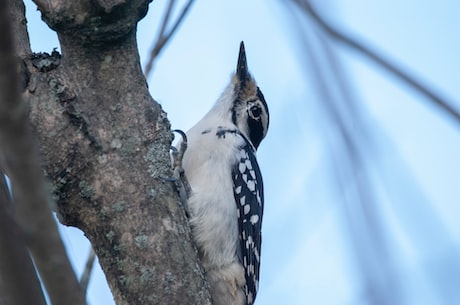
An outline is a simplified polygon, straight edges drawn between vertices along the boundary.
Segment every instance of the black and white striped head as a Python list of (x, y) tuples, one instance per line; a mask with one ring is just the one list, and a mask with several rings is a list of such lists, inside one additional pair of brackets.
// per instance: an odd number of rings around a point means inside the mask
[(263, 94), (250, 74), (248, 69), (244, 45), (243, 41), (241, 42), (236, 72), (232, 80), (234, 87), (234, 98), (231, 110), (232, 112), (232, 121), (238, 128), (251, 142), (256, 149), (267, 134), (269, 123), (269, 111), (265, 100)]

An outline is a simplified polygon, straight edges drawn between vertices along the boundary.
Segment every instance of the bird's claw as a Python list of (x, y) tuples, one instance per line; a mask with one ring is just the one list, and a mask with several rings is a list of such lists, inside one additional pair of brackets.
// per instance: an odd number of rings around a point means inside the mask
[(187, 138), (186, 134), (182, 131), (177, 129), (173, 131), (181, 135), (182, 141), (178, 145), (179, 148), (175, 147), (171, 147), (172, 165), (173, 173), (173, 177), (167, 180), (169, 181), (173, 181), (180, 196), (181, 201), (185, 208), (187, 215), (189, 215), (187, 201), (190, 196), (191, 192), (191, 188), (186, 176), (184, 170), (182, 166), (182, 162), (185, 152), (187, 148)]

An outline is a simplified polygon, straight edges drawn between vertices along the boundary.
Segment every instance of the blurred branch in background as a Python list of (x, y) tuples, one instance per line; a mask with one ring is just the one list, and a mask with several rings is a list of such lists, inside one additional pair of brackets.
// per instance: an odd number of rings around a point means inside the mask
[(160, 53), (178, 29), (180, 25), (189, 11), (194, 1), (195, 0), (189, 0), (183, 7), (180, 14), (172, 24), (173, 25), (169, 26), (172, 13), (177, 0), (170, 0), (164, 15), (155, 43), (154, 43), (150, 54), (149, 59), (144, 69), (144, 73), (147, 80), (151, 73), (155, 61)]
[(371, 304), (381, 305), (390, 304), (402, 304), (397, 301), (401, 296), (398, 290), (397, 277), (393, 277), (396, 269), (395, 263), (390, 255), (388, 237), (385, 231), (383, 221), (379, 216), (378, 205), (369, 174), (368, 165), (365, 161), (365, 157), (373, 147), (374, 143), (370, 143), (371, 139), (367, 125), (353, 96), (351, 87), (346, 84), (345, 79), (339, 71), (339, 67), (327, 44), (316, 37), (303, 20), (297, 20), (295, 27), (300, 29), (302, 49), (307, 51), (306, 56), (307, 61), (305, 65), (312, 77), (320, 102), (319, 108), (328, 128), (323, 129), (330, 132), (324, 136), (332, 162), (335, 181), (335, 185), (338, 189), (341, 202), (338, 205), (347, 224), (348, 234), (344, 235), (349, 237), (354, 255), (356, 265), (362, 278), (363, 292), (363, 298)]
[[(22, 294), (33, 293), (35, 301), (21, 304), (37, 304), (44, 303), (43, 296), (38, 290), (35, 272), (31, 266), (31, 260), (27, 256), (26, 245), (31, 254), (53, 304), (70, 304), (81, 305), (86, 304), (80, 290), (49, 207), (48, 196), (45, 190), (43, 174), (34, 144), (34, 139), (29, 129), (28, 108), (20, 93), (19, 71), (25, 72), (18, 68), (22, 66), (24, 62), (15, 56), (14, 37), (19, 32), (13, 32), (13, 28), (10, 23), (18, 21), (11, 18), (10, 12), (16, 10), (19, 6), (10, 6), (13, 1), (0, 1), (0, 73), (0, 166), (10, 178), (12, 193), (13, 203), (1, 202), (2, 226), (9, 225), (2, 228), (2, 244), (8, 243), (14, 248), (2, 247), (2, 255), (13, 257), (18, 254), (16, 264), (23, 264), (19, 270), (13, 270), (17, 274), (25, 273), (30, 275), (26, 283), (20, 282), (28, 276), (23, 274), (20, 279), (8, 276), (8, 266), (3, 265), (1, 271), (2, 286), (6, 284), (15, 285), (28, 285), (23, 288)], [(7, 196), (4, 185), (2, 197), (7, 202)], [(3, 234), (14, 231), (8, 237)], [(4, 178), (3, 173), (0, 173), (2, 182)], [(9, 260), (1, 260), (8, 264)], [(17, 238), (11, 240), (12, 235)], [(17, 282), (13, 280), (22, 280)]]
[(0, 304), (29, 304), (46, 305), (45, 299), (41, 289), (40, 283), (35, 271), (33, 264), (26, 247), (24, 237), (13, 217), (11, 202), (11, 198), (5, 177), (0, 170), (0, 250), (0, 289)]
[(86, 296), (88, 286), (91, 276), (91, 274), (95, 260), (96, 255), (94, 250), (91, 246), (90, 251), (90, 252), (87, 259), (83, 273), (80, 278), (80, 285), (83, 292)]
[[(335, 49), (330, 46), (329, 37), (348, 42), (347, 37), (335, 30), (323, 20), (307, 1), (293, 0), (298, 6), (289, 8), (295, 22), (293, 26), (297, 31), (305, 61), (305, 70), (316, 88), (319, 99), (319, 108), (324, 140), (331, 158), (332, 172), (340, 201), (338, 205), (346, 225), (345, 236), (350, 237), (350, 245), (363, 287), (357, 301), (369, 304), (383, 305), (388, 304), (410, 304), (414, 297), (410, 289), (412, 279), (402, 260), (402, 251), (391, 225), (395, 220), (390, 218), (388, 209), (392, 210), (413, 247), (423, 256), (434, 244), (441, 249), (439, 259), (430, 262), (432, 268), (424, 268), (421, 273), (437, 293), (437, 297), (446, 301), (460, 299), (460, 293), (452, 289), (453, 285), (444, 285), (445, 279), (439, 276), (451, 270), (450, 280), (455, 283), (460, 283), (460, 254), (449, 233), (444, 227), (432, 206), (417, 187), (402, 161), (391, 160), (392, 164), (388, 165), (388, 154), (395, 155), (395, 150), (388, 141), (383, 142), (385, 136), (375, 122), (369, 123), (364, 105), (358, 100)], [(460, 123), (460, 115), (443, 100), (415, 81), (399, 68), (382, 59), (356, 40), (350, 40), (351, 45), (399, 77), (447, 111)], [(393, 181), (397, 177), (405, 182), (405, 186), (397, 185)], [(392, 202), (388, 207), (382, 198), (389, 198)], [(316, 31), (315, 23), (327, 31)], [(421, 237), (419, 232), (429, 232)], [(385, 195), (381, 196), (382, 184)], [(401, 194), (410, 190), (411, 194)], [(406, 185), (411, 188), (402, 190)]]
[(321, 17), (308, 0), (291, 0), (295, 4), (317, 24), (320, 28), (326, 32), (328, 36), (340, 42), (369, 59), (380, 66), (406, 84), (426, 97), (430, 101), (431, 101), (442, 110), (449, 114), (459, 125), (460, 123), (460, 113), (452, 106), (454, 103), (448, 101), (436, 93), (425, 84), (423, 84), (413, 76), (388, 60), (382, 54), (344, 33), (335, 28)]

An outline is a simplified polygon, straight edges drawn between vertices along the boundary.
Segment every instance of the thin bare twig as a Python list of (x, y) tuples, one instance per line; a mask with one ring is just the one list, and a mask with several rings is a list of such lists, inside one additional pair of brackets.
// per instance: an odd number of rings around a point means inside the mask
[(81, 275), (80, 282), (80, 286), (84, 294), (86, 295), (89, 282), (95, 259), (95, 253), (92, 247), (90, 249), (90, 253), (89, 253), (83, 274)]
[[(394, 240), (388, 230), (388, 223), (379, 211), (382, 205), (372, 175), (376, 166), (385, 169), (381, 174), (385, 175), (386, 160), (380, 158), (383, 146), (380, 141), (386, 137), (378, 128), (367, 124), (365, 112), (359, 107), (352, 87), (336, 53), (330, 46), (331, 40), (324, 39), (327, 34), (321, 31), (320, 35), (307, 37), (307, 33), (322, 29), (311, 28), (311, 18), (298, 20), (294, 28), (299, 30), (308, 63), (308, 69), (314, 77), (311, 78), (317, 86), (318, 94), (321, 100), (320, 108), (324, 114), (328, 124), (333, 130), (330, 153), (335, 172), (336, 184), (344, 196), (340, 206), (347, 222), (352, 248), (355, 252), (356, 261), (363, 279), (363, 290), (370, 304), (402, 304), (406, 295), (405, 283), (400, 281), (400, 267)], [(404, 221), (408, 213), (401, 205), (394, 204), (396, 216), (400, 217), (402, 227), (406, 229), (414, 245), (423, 250), (427, 246), (435, 244), (442, 249), (448, 249), (453, 258), (458, 252), (450, 240), (450, 235), (438, 219), (436, 212), (418, 189), (412, 187), (407, 190), (407, 185), (412, 185), (409, 177), (404, 172), (404, 164), (399, 164), (398, 177), (404, 181), (404, 193), (411, 194), (411, 201), (417, 202), (417, 208), (410, 211), (410, 217), (419, 219), (415, 226), (412, 221)], [(439, 290), (439, 296), (453, 295), (427, 271), (427, 276)], [(456, 269), (458, 264), (442, 260), (436, 266), (439, 270)], [(416, 239), (421, 229), (431, 232), (421, 242)], [(395, 188), (385, 178), (379, 177), (386, 187)], [(390, 198), (395, 195), (388, 190), (387, 194)], [(292, 12), (294, 17), (299, 16), (298, 12)]]
[[(307, 36), (307, 31), (301, 21), (296, 19), (297, 14), (291, 11), (295, 24), (295, 28), (299, 30), (300, 42), (304, 47), (308, 69), (312, 74), (317, 93), (321, 99), (321, 109), (333, 133), (333, 138), (325, 137), (331, 146), (330, 153), (336, 180), (336, 184), (342, 196), (339, 206), (342, 210), (348, 223), (347, 230), (352, 242), (352, 246), (367, 294), (373, 304), (399, 304), (393, 301), (399, 293), (396, 289), (397, 285), (392, 273), (394, 269), (393, 261), (388, 258), (389, 248), (382, 221), (378, 212), (378, 201), (370, 178), (368, 165), (365, 159), (366, 151), (369, 147), (368, 142), (368, 132), (362, 115), (354, 105), (355, 100), (349, 99), (344, 112), (343, 100), (352, 97), (352, 93), (340, 86), (344, 80), (338, 63), (321, 39), (314, 36)], [(393, 288), (391, 295), (386, 293), (390, 287)], [(310, 47), (317, 41), (316, 47)], [(340, 95), (332, 94), (339, 91)], [(347, 118), (352, 116), (353, 120)], [(374, 276), (379, 273), (379, 277)]]
[(158, 40), (162, 37), (163, 37), (166, 30), (166, 28), (169, 22), (169, 19), (170, 17), (176, 2), (176, 0), (170, 0), (164, 16), (163, 19), (162, 24), (157, 36), (157, 40)]
[(149, 60), (146, 65), (144, 71), (145, 77), (148, 79), (151, 73), (154, 63), (158, 56), (165, 46), (176, 32), (179, 26), (182, 22), (193, 4), (194, 0), (189, 0), (183, 8), (180, 14), (173, 25), (169, 31), (165, 34), (167, 26), (170, 16), (175, 0), (170, 0), (169, 5), (161, 26), (159, 34), (150, 54)]
[[(8, 1), (0, 1), (0, 61), (0, 163), (10, 178), (13, 193), (15, 217), (22, 237), (31, 253), (53, 304), (67, 304), (84, 305), (85, 301), (67, 256), (49, 207), (41, 170), (35, 148), (33, 138), (29, 129), (28, 110), (20, 95), (17, 68), (18, 62), (16, 58), (13, 35), (8, 14)], [(2, 247), (2, 253), (7, 249)]]
[(453, 107), (453, 103), (447, 101), (441, 97), (408, 73), (386, 59), (374, 49), (374, 50), (355, 39), (338, 30), (325, 21), (314, 8), (308, 0), (291, 0), (296, 4), (306, 13), (331, 37), (363, 55), (383, 68), (418, 92), (420, 93), (430, 100), (437, 106), (448, 114), (458, 123), (460, 123), (460, 113)]

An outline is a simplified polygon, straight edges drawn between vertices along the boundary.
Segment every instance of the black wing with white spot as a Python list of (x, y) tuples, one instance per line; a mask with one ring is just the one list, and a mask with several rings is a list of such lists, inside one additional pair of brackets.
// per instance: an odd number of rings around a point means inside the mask
[(246, 287), (247, 304), (251, 305), (254, 302), (258, 288), (261, 246), (261, 230), (264, 198), (263, 195), (263, 183), (261, 173), (252, 147), (245, 138), (246, 144), (239, 151), (239, 161), (234, 165), (233, 172), (234, 194), (238, 211), (238, 222), (240, 235), (239, 256), (245, 269)]

